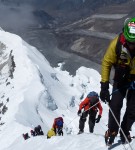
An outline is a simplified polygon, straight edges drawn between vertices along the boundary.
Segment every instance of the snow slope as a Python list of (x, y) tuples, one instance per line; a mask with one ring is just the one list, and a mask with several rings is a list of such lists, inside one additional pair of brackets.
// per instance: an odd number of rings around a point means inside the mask
[[(94, 133), (90, 135), (88, 128), (88, 123), (86, 123), (85, 129), (85, 133), (81, 135), (77, 135), (78, 129), (79, 118), (77, 115), (78, 106), (81, 100), (87, 95), (89, 91), (96, 90), (99, 94), (100, 88), (100, 76), (98, 72), (92, 69), (83, 67), (83, 66), (76, 71), (76, 76), (70, 76), (68, 72), (62, 70), (62, 64), (59, 64), (59, 67), (55, 68), (52, 68), (49, 63), (44, 57), (36, 48), (31, 46), (24, 41), (18, 36), (4, 31), (0, 31), (0, 87), (0, 98), (1, 96), (0, 105), (0, 150), (42, 150), (46, 149), (47, 150), (55, 148), (57, 150), (62, 149), (69, 150), (78, 150), (83, 149), (87, 150), (91, 148), (94, 150), (108, 149), (105, 145), (103, 137), (107, 127), (108, 108), (106, 104), (102, 104), (103, 108), (103, 115), (100, 123), (96, 124)], [(57, 136), (50, 139), (46, 139), (46, 135), (47, 131), (51, 128), (54, 118), (61, 116), (64, 118), (64, 137), (59, 137)], [(22, 138), (22, 134), (28, 132), (30, 135), (30, 130), (40, 124), (44, 132), (45, 136), (32, 137), (26, 141)], [(114, 148), (117, 150), (123, 149), (123, 146), (118, 146), (120, 147)], [(132, 129), (132, 134), (135, 134), (135, 125)], [(135, 143), (133, 140), (132, 146), (135, 147)], [(123, 114), (125, 110), (124, 107), (121, 114)]]

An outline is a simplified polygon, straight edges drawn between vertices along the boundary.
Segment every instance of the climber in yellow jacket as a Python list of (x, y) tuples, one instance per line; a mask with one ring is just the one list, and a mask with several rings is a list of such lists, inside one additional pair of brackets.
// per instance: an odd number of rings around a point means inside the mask
[(48, 131), (47, 135), (47, 139), (53, 137), (51, 136), (56, 136), (54, 129), (55, 128), (52, 128)]
[[(126, 111), (121, 124), (121, 128), (124, 132), (125, 136), (124, 137), (123, 132), (120, 131), (120, 136), (122, 143), (125, 143), (125, 141), (131, 142), (130, 130), (135, 120), (135, 18), (131, 18), (131, 19), (126, 20), (124, 25), (123, 32), (112, 40), (106, 52), (102, 61), (101, 83), (101, 88), (100, 97), (103, 102), (108, 102), (112, 111), (109, 111), (108, 129), (105, 134), (106, 142), (109, 146), (113, 143), (115, 138), (118, 133), (119, 127), (112, 113), (113, 112), (118, 122), (119, 124), (120, 122), (120, 115), (121, 109), (123, 105), (123, 100), (127, 93), (127, 104)], [(111, 101), (110, 102), (109, 83), (110, 72), (112, 67), (114, 67), (115, 71), (114, 78), (113, 88)]]

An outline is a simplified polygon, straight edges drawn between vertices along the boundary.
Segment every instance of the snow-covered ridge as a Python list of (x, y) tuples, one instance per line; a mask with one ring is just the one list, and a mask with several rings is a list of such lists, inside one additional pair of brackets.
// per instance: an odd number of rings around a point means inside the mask
[[(102, 104), (104, 109), (102, 118), (100, 123), (95, 126), (94, 134), (86, 134), (89, 132), (89, 128), (87, 122), (85, 129), (85, 134), (80, 136), (76, 135), (78, 131), (79, 118), (76, 114), (79, 106), (80, 101), (86, 96), (89, 91), (95, 91), (99, 92), (100, 88), (100, 77), (99, 73), (92, 69), (83, 67), (83, 66), (76, 71), (76, 76), (70, 76), (68, 72), (62, 70), (62, 64), (59, 64), (59, 67), (55, 68), (52, 68), (49, 63), (39, 51), (35, 48), (31, 46), (24, 41), (18, 36), (4, 31), (0, 31), (0, 86), (1, 84), (0, 91), (0, 118), (0, 143), (1, 147), (0, 150), (21, 150), (25, 149), (30, 150), (45, 150), (43, 149), (49, 150), (55, 147), (55, 149), (72, 149), (76, 150), (85, 148), (85, 150), (89, 150), (91, 146), (94, 150), (102, 149), (106, 149), (103, 136), (106, 129), (107, 129), (106, 124), (107, 124), (108, 108), (105, 104)], [(60, 116), (64, 117), (64, 135), (62, 138), (57, 136), (50, 139), (46, 139), (46, 132), (51, 128), (54, 118)], [(31, 129), (38, 125), (40, 124), (45, 134), (45, 136), (37, 137), (32, 137), (26, 141), (22, 138), (22, 134), (27, 132), (30, 134)], [(97, 146), (97, 140), (100, 143)], [(123, 149), (122, 145), (119, 149)], [(124, 112), (124, 108), (122, 112)]]
[(0, 30), (2, 30), (3, 32), (3, 30), (0, 26)]
[[(1, 118), (0, 122), (1, 126), (0, 143), (4, 146), (2, 148), (7, 147), (15, 141), (22, 133), (27, 132), (36, 125), (41, 124), (45, 134), (51, 126), (54, 118), (55, 117), (63, 115), (66, 118), (65, 123), (68, 123), (76, 113), (81, 96), (87, 94), (88, 90), (92, 88), (94, 79), (91, 74), (96, 74), (97, 78), (95, 81), (101, 77), (96, 71), (90, 69), (86, 69), (83, 67), (79, 69), (75, 77), (70, 76), (68, 72), (62, 72), (60, 67), (52, 69), (49, 63), (39, 51), (35, 48), (31, 46), (24, 41), (18, 36), (4, 31), (0, 31), (0, 40), (1, 64), (0, 68), (1, 80), (0, 79), (1, 85), (0, 95), (1, 99), (1, 112), (0, 116)], [(70, 106), (73, 102), (75, 100), (75, 107)], [(69, 112), (71, 108), (73, 112)], [(73, 124), (72, 128), (76, 128)], [(67, 117), (67, 110), (68, 112), (69, 115)], [(83, 75), (82, 72), (86, 72)], [(14, 137), (13, 134), (17, 134)], [(4, 142), (7, 138), (6, 143)]]

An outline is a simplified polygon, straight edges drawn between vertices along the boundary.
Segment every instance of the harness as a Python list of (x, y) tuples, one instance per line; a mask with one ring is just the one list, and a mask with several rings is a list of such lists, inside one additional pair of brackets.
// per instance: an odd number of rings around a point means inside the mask
[(121, 62), (122, 60), (125, 65), (129, 65), (130, 64), (130, 60), (131, 56), (126, 47), (126, 40), (123, 34), (121, 33), (120, 33), (118, 38), (115, 50), (117, 57), (117, 63), (120, 63), (118, 61), (120, 58)]

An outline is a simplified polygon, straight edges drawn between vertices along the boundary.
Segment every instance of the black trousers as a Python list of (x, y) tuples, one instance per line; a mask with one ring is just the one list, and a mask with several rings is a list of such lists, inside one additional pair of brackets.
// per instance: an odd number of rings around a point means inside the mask
[[(127, 94), (127, 106), (126, 111), (124, 115), (123, 120), (121, 124), (121, 128), (122, 128), (126, 136), (127, 136), (131, 133), (128, 132), (130, 131), (132, 126), (135, 121), (135, 90), (129, 90)], [(123, 136), (121, 131), (120, 134), (122, 136)]]
[[(123, 105), (123, 100), (125, 97), (127, 90), (128, 87), (125, 86), (128, 84), (121, 84), (121, 86), (116, 83), (114, 83), (113, 87), (112, 96), (110, 104), (110, 107), (115, 116), (119, 123), (120, 123), (120, 119), (121, 109)], [(111, 132), (112, 132), (116, 131), (114, 132), (118, 133), (119, 128), (110, 110), (109, 111), (109, 115), (108, 124), (108, 128), (109, 128)]]
[[(120, 125), (120, 121), (121, 109), (123, 105), (123, 100), (125, 97), (127, 92), (127, 99), (126, 110), (124, 115), (123, 120), (121, 124), (121, 127), (126, 135), (129, 135), (129, 131), (131, 128), (135, 120), (135, 90), (128, 90), (129, 86), (129, 83), (127, 82), (124, 83), (126, 84), (119, 84), (119, 85), (115, 83), (114, 82), (113, 88), (113, 92), (111, 101), (110, 106), (110, 107), (112, 110), (116, 118)], [(116, 131), (114, 132), (118, 133), (119, 127), (116, 122), (111, 112), (109, 110), (109, 114), (108, 127), (109, 128), (111, 132), (112, 132)], [(121, 132), (120, 133), (121, 135)]]
[(93, 132), (95, 124), (95, 120), (97, 112), (97, 110), (91, 110), (93, 109), (83, 112), (81, 118), (80, 116), (79, 125), (79, 129), (82, 131), (84, 131), (85, 121), (86, 123), (87, 117), (89, 114), (89, 123), (88, 121), (89, 127), (89, 131), (92, 132)]
[(62, 128), (58, 128), (58, 131), (57, 132), (59, 136), (63, 136), (63, 132)]

